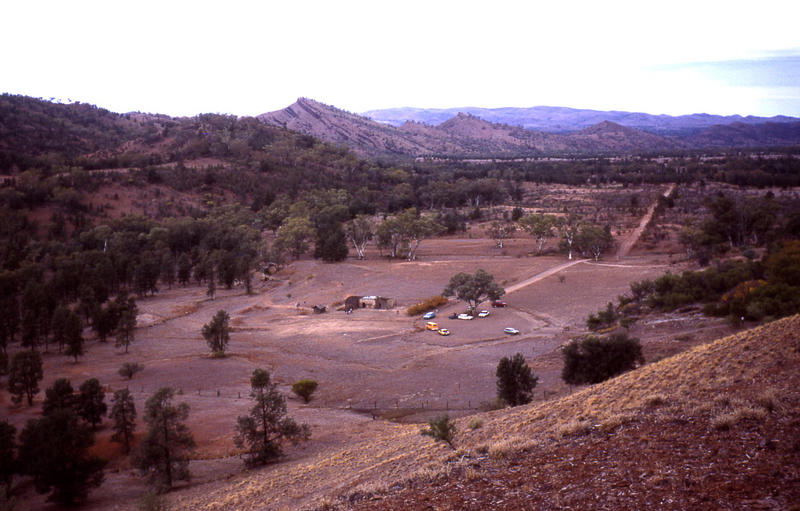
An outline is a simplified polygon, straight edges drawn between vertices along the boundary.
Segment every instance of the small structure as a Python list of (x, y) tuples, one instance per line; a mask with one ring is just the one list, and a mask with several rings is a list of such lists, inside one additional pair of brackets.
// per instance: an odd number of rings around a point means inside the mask
[(384, 309), (392, 309), (395, 305), (395, 301), (390, 298), (371, 295), (372, 296), (350, 296), (345, 301), (345, 310), (352, 310), (361, 308)]

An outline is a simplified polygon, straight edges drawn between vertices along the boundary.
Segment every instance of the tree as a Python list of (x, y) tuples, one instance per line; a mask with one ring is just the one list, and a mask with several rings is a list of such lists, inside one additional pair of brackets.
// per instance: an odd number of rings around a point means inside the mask
[(345, 224), (345, 233), (353, 245), (357, 253), (360, 260), (365, 259), (365, 249), (368, 242), (373, 238), (374, 232), (373, 223), (370, 216), (366, 215), (359, 215)]
[(213, 300), (215, 299), (216, 289), (216, 277), (215, 266), (213, 262), (209, 261), (206, 263), (208, 270), (208, 276), (207, 289), (206, 294)]
[(64, 505), (71, 505), (85, 499), (90, 489), (98, 486), (102, 483), (104, 462), (98, 458), (89, 456), (88, 449), (93, 443), (93, 432), (79, 421), (73, 410), (59, 410), (40, 419), (29, 420), (20, 435), (19, 458), (24, 473), (32, 476), (36, 491), (41, 494), (53, 491), (47, 499)]
[(246, 449), (245, 462), (248, 466), (263, 465), (281, 456), (283, 441), (289, 441), (295, 444), (310, 438), (310, 428), (307, 424), (299, 425), (292, 419), (288, 417), (285, 399), (276, 389), (276, 384), (271, 382), (269, 373), (263, 369), (255, 369), (251, 377), (251, 388), (250, 397), (256, 402), (248, 416), (241, 416), (237, 417), (236, 432), (234, 440), (236, 446), (241, 449)]
[(471, 308), (475, 308), (481, 303), (486, 300), (497, 300), (505, 294), (505, 290), (496, 283), (493, 276), (482, 269), (478, 269), (474, 275), (462, 272), (455, 275), (451, 278), (449, 283), (442, 293), (443, 296), (455, 296), (459, 299), (468, 303)]
[(457, 432), (456, 426), (453, 421), (451, 421), (448, 414), (443, 415), (429, 420), (429, 427), (421, 430), (420, 433), (426, 436), (430, 436), (437, 440), (444, 441), (453, 449), (455, 449), (453, 442), (454, 437)]
[(634, 368), (639, 364), (644, 363), (640, 341), (636, 338), (632, 338), (623, 332), (606, 338), (602, 338), (590, 335), (579, 340), (575, 339), (565, 346), (563, 350), (564, 365), (562, 371), (562, 379), (567, 383), (573, 385), (598, 383)]
[(68, 379), (64, 378), (59, 378), (53, 382), (53, 384), (45, 390), (45, 399), (42, 406), (42, 411), (45, 416), (61, 410), (74, 410), (76, 403), (76, 398), (73, 387)]
[(188, 480), (190, 476), (188, 469), (189, 455), (196, 446), (190, 431), (183, 421), (188, 418), (189, 406), (185, 402), (174, 406), (172, 402), (175, 391), (168, 387), (163, 387), (147, 400), (145, 406), (144, 421), (149, 427), (148, 431), (137, 448), (135, 464), (141, 471), (149, 476), (150, 483), (159, 491), (165, 491), (172, 487), (173, 482), (177, 480)]
[[(341, 223), (349, 217), (349, 212), (347, 206), (337, 200), (338, 194), (334, 194), (316, 207), (312, 215), (312, 219), (316, 232), (314, 258), (321, 258), (327, 262), (343, 261), (348, 256), (347, 238)], [(346, 196), (341, 198), (346, 199)]]
[(202, 335), (206, 340), (213, 354), (218, 355), (223, 355), (229, 340), (229, 316), (227, 312), (223, 310), (219, 310), (209, 323), (205, 324), (202, 329)]
[(326, 262), (336, 262), (345, 260), (349, 252), (347, 247), (346, 236), (341, 224), (336, 224), (327, 229), (318, 231), (315, 246), (314, 256), (321, 259)]
[(308, 403), (312, 394), (314, 393), (317, 388), (318, 384), (315, 380), (306, 379), (302, 379), (292, 385), (292, 392), (293, 392), (304, 400), (305, 403)]
[(291, 205), (291, 201), (287, 197), (282, 195), (276, 199), (267, 207), (262, 208), (258, 213), (257, 218), (260, 224), (276, 233), (278, 229), (289, 215), (289, 209)]
[(132, 343), (135, 337), (136, 320), (138, 313), (138, 308), (133, 298), (124, 296), (118, 298), (118, 303), (119, 318), (117, 324), (116, 347), (124, 346), (127, 354), (129, 345)]
[(571, 214), (566, 218), (561, 218), (556, 222), (556, 226), (560, 233), (568, 253), (568, 259), (572, 261), (573, 244), (577, 235), (578, 235), (580, 227), (580, 219), (576, 216)]
[(51, 322), (51, 327), (53, 339), (58, 348), (60, 353), (66, 343), (66, 332), (67, 324), (70, 313), (70, 309), (63, 305), (59, 305), (55, 310)]
[(70, 311), (67, 317), (64, 329), (64, 333), (66, 345), (65, 355), (74, 357), (75, 363), (77, 363), (77, 359), (85, 353), (84, 344), (84, 339), (82, 335), (83, 327), (80, 317), (74, 312)]
[(76, 410), (79, 416), (90, 424), (91, 424), (93, 432), (107, 411), (107, 406), (104, 401), (105, 395), (102, 387), (96, 378), (91, 378), (83, 383), (79, 388), (79, 394), (76, 401)]
[(112, 305), (109, 305), (105, 307), (99, 306), (95, 309), (92, 323), (92, 327), (101, 342), (106, 342), (109, 335), (113, 333), (116, 328), (119, 321), (119, 315)]
[(112, 441), (122, 443), (126, 455), (130, 452), (131, 443), (136, 425), (136, 410), (133, 397), (128, 389), (122, 389), (115, 392), (112, 398), (112, 407), (109, 416), (113, 421), (113, 427), (114, 433), (111, 437)]
[(186, 285), (189, 281), (191, 277), (192, 264), (191, 257), (187, 253), (183, 253), (178, 257), (177, 264), (178, 269), (177, 272), (177, 277), (179, 284)]
[(516, 230), (516, 226), (512, 223), (501, 222), (499, 221), (494, 221), (488, 230), (488, 233), (492, 239), (496, 241), (498, 248), (503, 248), (504, 242), (505, 239), (510, 237)]
[(8, 271), (5, 271), (0, 274), (0, 351), (7, 355), (7, 345), (13, 341), (19, 328), (20, 317), (19, 316), (19, 304), (17, 296), (17, 279), (14, 274)]
[(510, 406), (518, 406), (532, 402), (532, 389), (538, 384), (538, 377), (533, 374), (531, 369), (527, 364), (522, 354), (518, 353), (511, 358), (503, 357), (498, 364), (496, 371), (497, 383), (496, 381), (498, 397), (505, 401)]
[(575, 242), (582, 252), (589, 252), (594, 258), (596, 262), (599, 258), (603, 251), (612, 246), (613, 242), (613, 238), (608, 227), (605, 229), (593, 224), (585, 223), (580, 226), (580, 229), (576, 237)]
[(28, 405), (32, 406), (33, 398), (39, 391), (38, 383), (43, 378), (42, 361), (41, 356), (38, 351), (30, 350), (27, 350), (16, 353), (12, 358), (9, 369), (8, 384), (12, 397), (12, 402), (19, 403), (23, 398), (23, 396), (27, 398)]
[(315, 231), (310, 219), (307, 217), (289, 217), (283, 223), (277, 231), (276, 243), (290, 251), (293, 257), (297, 259), (309, 249), (309, 241), (315, 236)]
[(557, 217), (550, 215), (544, 215), (540, 213), (533, 215), (528, 215), (523, 217), (518, 221), (521, 227), (536, 240), (537, 246), (537, 253), (541, 253), (543, 245), (546, 239), (552, 237), (557, 224)]
[(398, 256), (401, 250), (406, 253), (406, 259), (410, 261), (416, 259), (416, 252), (422, 240), (430, 236), (437, 234), (445, 229), (442, 225), (435, 221), (419, 214), (416, 208), (409, 208), (395, 216), (387, 218), (378, 226), (376, 231), (379, 248), (389, 248), (389, 255), (392, 259)]
[(132, 362), (127, 362), (122, 365), (118, 371), (118, 373), (120, 376), (128, 378), (130, 380), (137, 373), (143, 371), (145, 366), (143, 364)]
[(10, 489), (13, 476), (17, 471), (16, 444), (15, 440), (16, 436), (16, 428), (4, 419), (0, 420), (0, 481), (4, 486), (7, 493)]

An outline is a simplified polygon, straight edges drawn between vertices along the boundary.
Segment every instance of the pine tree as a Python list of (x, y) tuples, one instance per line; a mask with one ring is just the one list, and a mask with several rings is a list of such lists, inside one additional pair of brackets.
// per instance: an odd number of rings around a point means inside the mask
[(13, 357), (9, 367), (8, 386), (14, 403), (18, 403), (26, 396), (29, 406), (32, 406), (33, 398), (39, 391), (38, 382), (42, 380), (43, 376), (42, 363), (41, 355), (36, 351), (30, 350), (27, 350), (16, 353)]
[(71, 311), (67, 317), (64, 332), (66, 346), (65, 355), (74, 357), (76, 364), (79, 357), (85, 353), (84, 344), (84, 339), (82, 335), (83, 326), (79, 316)]
[(202, 335), (206, 340), (213, 354), (218, 355), (223, 355), (229, 340), (229, 316), (227, 312), (223, 310), (219, 310), (208, 324), (204, 325), (202, 329)]
[(61, 410), (74, 410), (76, 403), (76, 398), (73, 387), (68, 379), (64, 378), (59, 378), (53, 382), (53, 384), (45, 390), (45, 399), (42, 405), (42, 411), (45, 416)]
[(78, 415), (89, 423), (94, 431), (107, 411), (107, 406), (104, 401), (105, 395), (102, 387), (96, 378), (91, 378), (83, 383), (79, 388), (79, 394), (76, 400), (76, 408)]
[(4, 419), (0, 421), (0, 481), (5, 487), (6, 492), (10, 489), (13, 476), (17, 471), (16, 444), (15, 440), (16, 436), (16, 428)]
[(288, 417), (285, 399), (276, 389), (276, 384), (271, 383), (269, 373), (262, 369), (256, 369), (251, 375), (251, 390), (250, 397), (256, 402), (248, 416), (241, 416), (237, 417), (236, 433), (234, 440), (237, 447), (246, 449), (245, 462), (248, 466), (263, 465), (279, 457), (282, 453), (281, 444), (287, 440), (294, 443), (306, 440), (310, 437), (310, 428), (307, 424), (299, 425), (292, 419)]
[(110, 418), (114, 421), (113, 427), (114, 433), (111, 437), (112, 441), (122, 443), (126, 455), (130, 452), (131, 443), (136, 425), (136, 409), (133, 397), (128, 389), (122, 389), (115, 392), (112, 399), (112, 406), (110, 414)]
[(47, 499), (65, 505), (71, 505), (85, 499), (90, 489), (99, 486), (103, 479), (102, 470), (105, 464), (102, 460), (88, 455), (88, 449), (93, 443), (93, 435), (90, 429), (79, 421), (73, 410), (58, 410), (39, 419), (30, 419), (20, 434), (19, 461), (24, 473), (32, 476), (36, 491), (40, 493), (53, 492)]
[(149, 427), (148, 431), (137, 448), (135, 462), (138, 468), (149, 476), (150, 481), (160, 492), (170, 488), (175, 480), (188, 480), (190, 476), (188, 469), (189, 455), (196, 446), (190, 431), (183, 421), (188, 418), (189, 406), (185, 402), (174, 406), (172, 402), (175, 391), (168, 387), (163, 387), (147, 400), (145, 406), (144, 421)]
[(133, 298), (127, 298), (125, 302), (121, 305), (119, 319), (117, 324), (116, 345), (118, 347), (125, 346), (125, 353), (128, 353), (128, 347), (133, 341), (135, 336), (136, 320), (138, 309)]
[(498, 364), (496, 372), (497, 380), (496, 384), (497, 388), (498, 396), (511, 406), (517, 406), (531, 402), (532, 398), (532, 390), (538, 382), (538, 377), (534, 376), (521, 353), (517, 353), (512, 358), (503, 357)]

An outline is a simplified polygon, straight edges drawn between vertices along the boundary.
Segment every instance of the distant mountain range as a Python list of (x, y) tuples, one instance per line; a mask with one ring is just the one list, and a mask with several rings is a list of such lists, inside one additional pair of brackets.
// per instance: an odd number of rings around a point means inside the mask
[(578, 131), (605, 121), (660, 135), (679, 136), (693, 134), (715, 125), (724, 125), (739, 123), (750, 125), (771, 122), (799, 122), (800, 118), (796, 118), (784, 116), (764, 117), (734, 115), (730, 116), (711, 115), (702, 113), (678, 116), (658, 115), (636, 112), (614, 111), (604, 111), (559, 107), (538, 106), (527, 108), (481, 108), (469, 107), (442, 109), (398, 108), (365, 111), (361, 115), (382, 123), (399, 126), (408, 121), (437, 125), (460, 113), (469, 114), (493, 123), (504, 124), (553, 133), (565, 133)]
[(703, 114), (676, 117), (624, 112), (606, 112), (552, 107), (484, 109), (478, 108), (448, 109), (422, 109), (408, 108), (370, 111), (362, 115), (353, 114), (306, 98), (301, 98), (287, 108), (257, 116), (263, 122), (305, 133), (333, 143), (346, 145), (362, 155), (373, 156), (519, 157), (553, 155), (620, 154), (731, 147), (742, 148), (800, 145), (800, 119), (783, 116), (769, 118), (733, 116), (726, 117)]

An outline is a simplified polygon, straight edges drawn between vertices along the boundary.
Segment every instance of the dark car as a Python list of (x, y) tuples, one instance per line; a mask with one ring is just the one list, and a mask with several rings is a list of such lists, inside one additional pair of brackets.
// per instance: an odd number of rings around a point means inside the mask
[(505, 302), (501, 300), (494, 300), (492, 303), (492, 307), (505, 307), (507, 306), (506, 302)]

